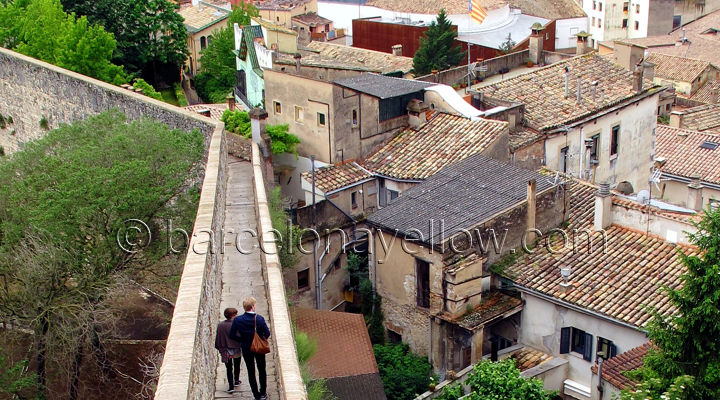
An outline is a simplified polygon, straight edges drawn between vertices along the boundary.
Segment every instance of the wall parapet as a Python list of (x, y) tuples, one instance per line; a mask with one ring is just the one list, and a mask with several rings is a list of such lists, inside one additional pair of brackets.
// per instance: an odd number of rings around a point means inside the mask
[(214, 395), (217, 358), (214, 348), (214, 338), (220, 304), (222, 257), (221, 249), (222, 243), (214, 239), (221, 238), (225, 215), (227, 148), (223, 124), (219, 122), (212, 135), (208, 152), (206, 167), (196, 218), (182, 274), (155, 395), (155, 400), (202, 399), (212, 399)]
[(263, 173), (264, 163), (258, 144), (252, 143), (253, 180), (255, 192), (255, 202), (260, 243), (265, 247), (261, 257), (269, 306), (269, 317), (275, 345), (272, 349), (275, 355), (281, 398), (287, 400), (307, 400), (307, 393), (301, 375), (284, 285), (282, 270), (277, 252), (271, 219), (265, 181)]

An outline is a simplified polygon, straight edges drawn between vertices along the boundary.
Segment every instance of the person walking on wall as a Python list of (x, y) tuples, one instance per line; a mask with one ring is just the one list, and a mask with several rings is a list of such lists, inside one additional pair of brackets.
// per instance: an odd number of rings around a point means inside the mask
[(228, 393), (232, 393), (239, 388), (240, 382), (239, 376), (242, 354), (242, 348), (241, 343), (230, 336), (230, 333), (234, 318), (238, 315), (238, 310), (234, 308), (225, 308), (224, 315), (226, 319), (218, 324), (215, 342), (215, 348), (220, 352), (222, 361), (226, 367), (229, 386)]
[[(256, 353), (250, 350), (256, 331), (259, 337), (267, 340), (270, 336), (270, 331), (263, 317), (255, 313), (256, 298), (248, 297), (243, 300), (243, 306), (245, 313), (235, 318), (232, 324), (230, 335), (241, 343), (241, 347), (247, 370), (250, 387), (256, 400), (264, 400), (267, 398), (266, 391), (266, 369), (265, 354)], [(256, 380), (255, 371), (257, 365), (259, 381), (259, 389)]]

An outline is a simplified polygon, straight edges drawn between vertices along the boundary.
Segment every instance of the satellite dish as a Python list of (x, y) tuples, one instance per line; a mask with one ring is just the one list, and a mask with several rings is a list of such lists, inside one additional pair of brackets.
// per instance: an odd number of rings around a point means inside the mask
[(637, 197), (637, 201), (643, 204), (649, 204), (650, 199), (650, 195), (648, 190), (642, 190), (638, 192)]

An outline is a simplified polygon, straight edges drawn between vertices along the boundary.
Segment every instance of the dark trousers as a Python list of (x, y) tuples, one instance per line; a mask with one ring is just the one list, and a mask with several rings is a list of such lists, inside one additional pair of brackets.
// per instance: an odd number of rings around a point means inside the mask
[(241, 357), (231, 359), (229, 362), (224, 363), (226, 367), (227, 377), (229, 383), (229, 387), (231, 390), (234, 389), (234, 382), (239, 381), (239, 377), (241, 361)]
[[(266, 369), (265, 354), (257, 354), (243, 348), (243, 359), (244, 357), (250, 386), (255, 399), (266, 394), (266, 383), (267, 379), (266, 374)], [(259, 377), (259, 383), (260, 387), (258, 391), (258, 383), (256, 382), (255, 369), (256, 363)]]

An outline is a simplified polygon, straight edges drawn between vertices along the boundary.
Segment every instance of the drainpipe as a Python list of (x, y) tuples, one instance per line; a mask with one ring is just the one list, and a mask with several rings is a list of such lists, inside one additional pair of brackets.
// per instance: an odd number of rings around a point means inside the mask
[(317, 273), (316, 284), (316, 293), (317, 309), (320, 310), (322, 309), (322, 281), (327, 277), (327, 271), (321, 278), (319, 275), (322, 270), (322, 262), (326, 254), (328, 254), (330, 246), (330, 241), (328, 240), (327, 244), (323, 252), (317, 262), (316, 269)]
[(602, 375), (602, 370), (604, 359), (604, 357), (598, 357), (598, 383), (597, 387), (598, 393), (598, 400), (602, 400), (604, 391), (604, 388), (602, 384), (603, 380)]
[(584, 131), (582, 126), (580, 127), (579, 144), (579, 168), (578, 175), (582, 180), (583, 176), (583, 163), (585, 155), (584, 135)]

